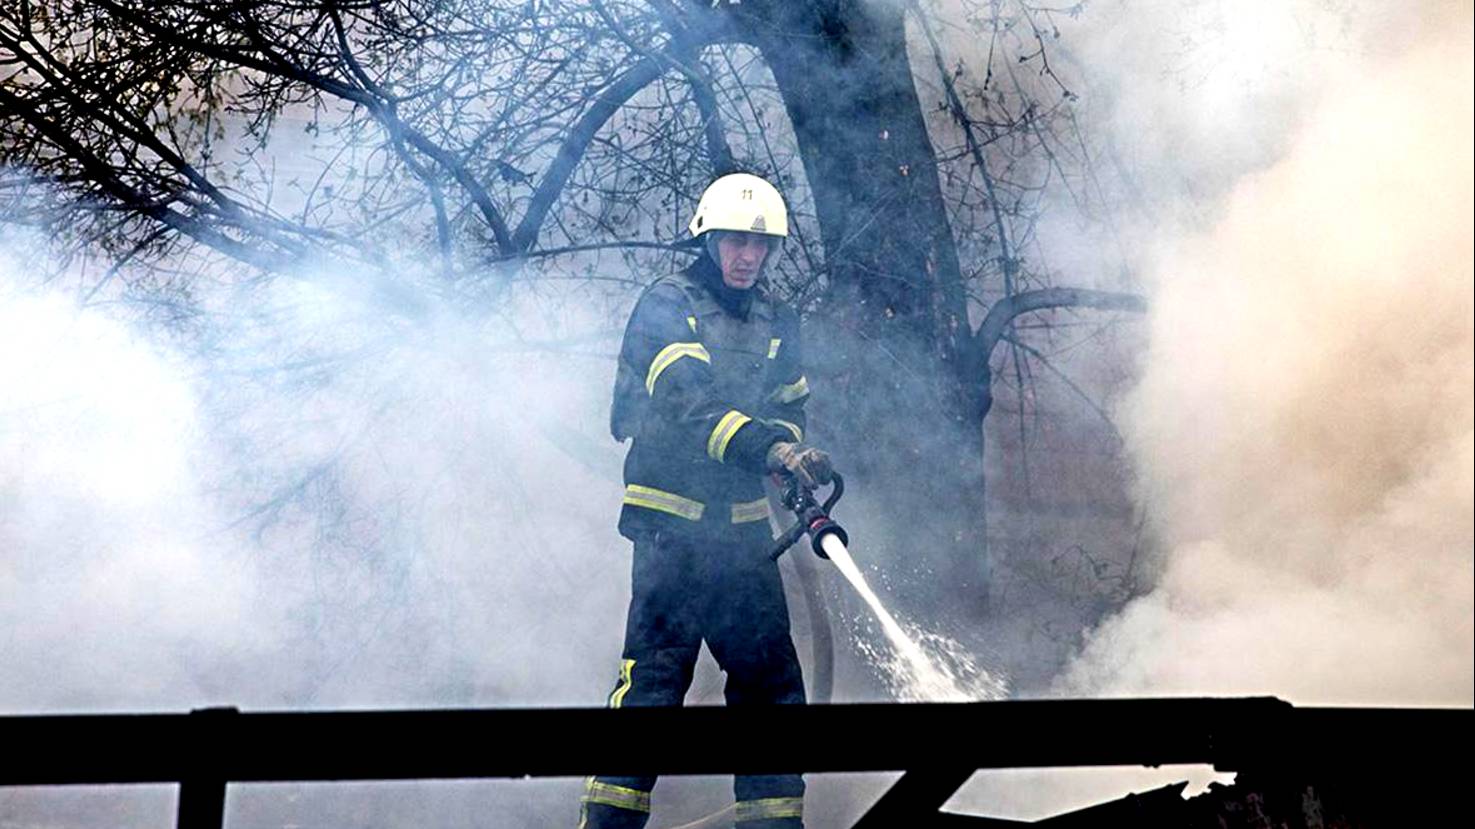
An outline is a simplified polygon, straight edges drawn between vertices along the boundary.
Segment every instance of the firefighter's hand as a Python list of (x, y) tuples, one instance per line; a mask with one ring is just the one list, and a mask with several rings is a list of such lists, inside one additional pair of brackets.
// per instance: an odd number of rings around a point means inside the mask
[(829, 456), (824, 452), (800, 443), (778, 442), (772, 445), (768, 451), (766, 459), (768, 468), (773, 472), (786, 473), (795, 477), (801, 485), (812, 490), (830, 483), (834, 474)]

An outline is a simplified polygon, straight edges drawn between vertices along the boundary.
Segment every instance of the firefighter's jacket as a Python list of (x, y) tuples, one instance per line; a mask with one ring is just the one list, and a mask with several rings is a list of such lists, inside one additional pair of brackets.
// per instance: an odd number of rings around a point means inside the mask
[[(625, 491), (619, 529), (628, 538), (659, 529), (688, 535), (721, 536), (740, 525), (767, 520), (769, 512), (762, 482), (767, 450), (775, 441), (802, 441), (805, 427), (804, 406), (809, 390), (801, 365), (798, 316), (793, 310), (774, 302), (761, 287), (755, 287), (745, 319), (727, 311), (701, 282), (701, 267), (709, 268), (706, 278), (720, 280), (712, 263), (704, 258), (686, 271), (660, 279), (639, 299), (625, 330), (611, 427), (617, 439), (634, 438), (624, 466)], [(621, 382), (627, 391), (622, 412)]]

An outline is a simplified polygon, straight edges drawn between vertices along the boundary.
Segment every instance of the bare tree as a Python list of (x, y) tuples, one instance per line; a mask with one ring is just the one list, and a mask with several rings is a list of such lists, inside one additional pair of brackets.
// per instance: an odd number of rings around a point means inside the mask
[[(226, 4), (165, 0), (144, 7), (115, 0), (20, 0), (0, 10), (0, 168), (6, 220), (36, 224), (76, 256), (102, 254), (101, 283), (121, 274), (144, 291), (186, 293), (192, 274), (163, 270), (182, 250), (247, 277), (286, 272), (307, 261), (346, 261), (393, 281), (428, 260), (442, 285), (485, 303), (514, 275), (552, 279), (573, 255), (617, 251), (626, 272), (652, 275), (683, 262), (674, 245), (702, 186), (714, 174), (741, 167), (774, 178), (791, 198), (795, 231), (772, 282), (813, 319), (813, 361), (827, 389), (825, 439), (903, 515), (929, 515), (923, 526), (898, 526), (895, 542), (926, 553), (965, 603), (976, 607), (988, 581), (983, 429), (999, 364), (1017, 390), (1033, 383), (1031, 350), (1014, 324), (1019, 315), (1050, 308), (1140, 310), (1141, 301), (1127, 294), (1061, 288), (1028, 257), (1045, 191), (1078, 175), (1068, 87), (1048, 61), (1057, 11), (1020, 0), (950, 4), (946, 13), (914, 0), (531, 0), (519, 3), (250, 0)], [(985, 54), (949, 54), (949, 43), (962, 40)]]

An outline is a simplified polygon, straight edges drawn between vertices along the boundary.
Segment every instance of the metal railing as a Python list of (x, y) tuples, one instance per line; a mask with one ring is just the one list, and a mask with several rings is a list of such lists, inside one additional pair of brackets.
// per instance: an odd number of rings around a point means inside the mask
[[(184, 714), (127, 714), (0, 717), (0, 785), (180, 783), (179, 829), (220, 829), (228, 783), (484, 778), (573, 777), (596, 773), (613, 775), (900, 771), (905, 775), (855, 824), (855, 829), (942, 826), (1004, 826), (1018, 823), (943, 813), (940, 808), (977, 769), (1210, 764), (1220, 770), (1401, 779), (1418, 758), (1432, 758), (1447, 747), (1462, 754), (1423, 769), (1468, 781), (1468, 746), (1475, 714), (1471, 709), (1299, 708), (1273, 698), (1066, 700), (907, 704), (848, 704), (746, 708), (505, 709), (317, 712), (241, 712), (234, 709), (206, 709)], [(617, 742), (622, 749), (616, 758), (599, 749)], [(760, 733), (784, 739), (751, 739)]]

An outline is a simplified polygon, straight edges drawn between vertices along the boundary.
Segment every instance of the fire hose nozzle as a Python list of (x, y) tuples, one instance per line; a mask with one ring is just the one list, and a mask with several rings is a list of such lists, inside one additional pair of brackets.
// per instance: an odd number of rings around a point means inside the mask
[(817, 502), (812, 492), (803, 486), (790, 475), (779, 481), (784, 488), (782, 500), (784, 506), (796, 514), (798, 521), (780, 536), (770, 556), (772, 560), (776, 560), (806, 532), (810, 537), (813, 550), (819, 557), (828, 559), (828, 555), (823, 551), (822, 542), (825, 537), (832, 534), (848, 545), (848, 534), (829, 516), (829, 512), (844, 493), (844, 479), (836, 473), (833, 477), (833, 490), (823, 504)]
[(829, 535), (837, 536), (842, 545), (849, 546), (848, 533), (827, 515), (822, 515), (810, 525), (807, 531), (810, 537), (813, 551), (821, 558), (828, 560), (830, 556), (823, 550), (823, 539)]

